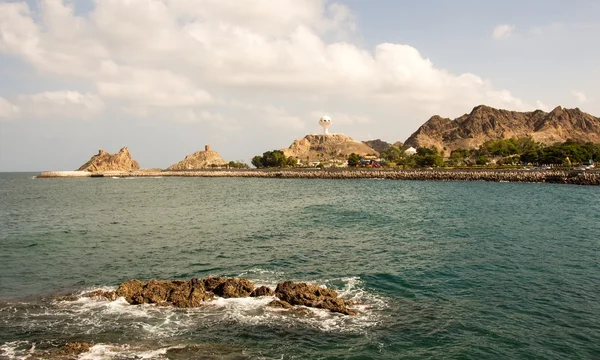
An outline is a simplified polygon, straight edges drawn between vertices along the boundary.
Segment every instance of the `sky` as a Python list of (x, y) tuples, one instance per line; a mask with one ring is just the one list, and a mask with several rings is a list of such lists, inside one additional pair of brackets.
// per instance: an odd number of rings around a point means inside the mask
[(126, 145), (143, 168), (165, 168), (209, 144), (226, 160), (246, 160), (265, 151), (287, 147), (297, 138), (320, 131), (318, 120), (323, 113), (332, 117), (330, 132), (347, 134), (357, 140), (382, 139), (389, 142), (403, 141), (434, 114), (455, 119), (480, 104), (517, 111), (551, 110), (557, 106), (576, 107), (600, 117), (600, 0), (527, 0), (494, 2), (473, 0), (130, 0), (0, 0), (0, 171), (73, 170), (102, 149), (112, 153)]

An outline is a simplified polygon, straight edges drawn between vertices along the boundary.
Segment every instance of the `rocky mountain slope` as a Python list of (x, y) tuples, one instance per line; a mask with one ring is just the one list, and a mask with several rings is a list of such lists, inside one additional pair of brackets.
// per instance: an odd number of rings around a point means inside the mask
[(370, 154), (378, 155), (377, 151), (365, 144), (361, 142), (353, 140), (352, 138), (342, 134), (316, 134), (314, 135), (307, 135), (302, 139), (297, 139), (291, 144), (289, 148), (282, 150), (287, 157), (294, 157), (304, 162), (308, 159), (310, 161), (337, 159), (345, 159), (352, 153), (356, 153), (362, 156)]
[(380, 139), (374, 139), (376, 140), (371, 140), (363, 141), (363, 143), (370, 147), (378, 152), (382, 152), (387, 150), (392, 146), (400, 148), (404, 147), (402, 142), (389, 143)]
[(167, 170), (191, 170), (207, 168), (213, 166), (222, 166), (227, 164), (227, 162), (221, 158), (218, 152), (211, 150), (210, 146), (206, 146), (204, 151), (198, 151), (192, 154), (185, 157), (185, 159), (167, 168)]
[(123, 147), (117, 154), (111, 154), (101, 149), (100, 149), (98, 154), (94, 156), (77, 170), (81, 171), (97, 172), (114, 171), (128, 171), (137, 170), (140, 168), (138, 162), (132, 159), (128, 147)]
[(434, 146), (440, 150), (445, 148), (447, 153), (454, 149), (461, 148), (476, 148), (488, 140), (530, 136), (536, 141), (547, 144), (564, 141), (568, 139), (583, 141), (600, 142), (600, 119), (584, 112), (577, 108), (573, 109), (565, 109), (560, 106), (548, 113), (541, 110), (530, 112), (520, 112), (497, 109), (483, 105), (474, 108), (471, 112), (453, 120), (435, 115), (431, 118), (406, 140), (405, 145), (416, 147), (429, 147)]

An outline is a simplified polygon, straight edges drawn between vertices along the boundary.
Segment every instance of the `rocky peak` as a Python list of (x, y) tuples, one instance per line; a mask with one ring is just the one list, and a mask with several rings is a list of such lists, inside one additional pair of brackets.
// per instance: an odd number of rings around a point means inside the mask
[(114, 171), (130, 171), (139, 169), (139, 165), (137, 161), (133, 160), (127, 147), (123, 147), (117, 154), (111, 154), (102, 149), (100, 149), (97, 155), (92, 156), (92, 158), (78, 169), (80, 171), (99, 172)]
[(209, 145), (206, 145), (204, 151), (198, 151), (192, 154), (188, 155), (181, 161), (175, 164), (170, 166), (167, 170), (193, 170), (206, 168), (214, 166), (223, 166), (227, 164), (225, 160), (222, 159), (218, 152), (211, 150)]
[(344, 159), (353, 152), (360, 155), (375, 154), (377, 156), (378, 152), (364, 143), (355, 140), (343, 134), (310, 134), (301, 139), (297, 139), (291, 144), (289, 148), (282, 150), (285, 156), (290, 157), (294, 157), (302, 161), (316, 161), (334, 159)]
[(497, 109), (484, 105), (478, 105), (471, 112), (453, 120), (443, 118), (437, 115), (431, 118), (406, 140), (405, 144), (415, 147), (429, 147), (433, 146), (439, 149), (445, 148), (449, 151), (458, 148), (476, 148), (488, 140), (530, 136), (543, 143), (553, 143), (557, 141), (563, 141), (570, 138), (581, 141), (600, 142), (600, 119), (585, 113), (578, 109), (565, 109), (559, 106), (554, 109), (549, 113), (539, 110), (531, 112), (520, 112)]

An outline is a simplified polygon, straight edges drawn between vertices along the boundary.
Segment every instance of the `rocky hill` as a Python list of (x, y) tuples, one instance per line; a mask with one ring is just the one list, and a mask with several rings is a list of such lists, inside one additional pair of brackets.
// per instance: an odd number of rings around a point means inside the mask
[(215, 166), (222, 166), (227, 164), (227, 162), (221, 158), (218, 152), (211, 150), (207, 144), (204, 151), (198, 151), (192, 154), (185, 157), (185, 159), (167, 168), (167, 170), (190, 170), (201, 169), (210, 167)]
[(100, 149), (98, 154), (93, 156), (90, 160), (80, 167), (78, 171), (100, 172), (113, 171), (128, 171), (137, 170), (140, 168), (138, 162), (132, 159), (128, 147), (123, 147), (117, 154), (111, 154), (101, 149)]
[(577, 108), (573, 109), (564, 109), (560, 106), (548, 113), (541, 110), (530, 112), (520, 112), (497, 109), (483, 105), (474, 108), (471, 112), (453, 120), (435, 115), (431, 118), (406, 140), (405, 145), (416, 147), (429, 147), (434, 146), (440, 150), (447, 148), (446, 153), (458, 148), (477, 148), (487, 140), (530, 136), (536, 141), (547, 144), (564, 141), (568, 139), (583, 141), (600, 142), (600, 119), (584, 112)]
[(315, 161), (325, 159), (345, 159), (352, 153), (356, 153), (362, 156), (370, 154), (378, 155), (378, 152), (367, 145), (361, 142), (353, 140), (352, 138), (342, 134), (315, 134), (313, 135), (307, 135), (302, 139), (296, 139), (289, 148), (282, 150), (287, 157), (294, 157), (304, 162), (308, 159), (310, 161)]
[(403, 147), (403, 143), (399, 141), (392, 144), (387, 142), (380, 139), (377, 139), (373, 140), (363, 141), (363, 143), (370, 147), (378, 152), (383, 152), (387, 150), (392, 146), (396, 147), (401, 148)]

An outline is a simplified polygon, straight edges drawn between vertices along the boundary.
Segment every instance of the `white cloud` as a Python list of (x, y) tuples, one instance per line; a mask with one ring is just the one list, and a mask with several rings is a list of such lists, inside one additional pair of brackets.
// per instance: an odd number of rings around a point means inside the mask
[[(259, 124), (274, 132), (305, 131), (314, 119), (307, 119), (313, 109), (327, 109), (339, 119), (337, 123), (348, 127), (369, 125), (369, 131), (385, 133), (397, 140), (415, 128), (434, 112), (455, 117), (480, 104), (519, 110), (532, 108), (506, 90), (497, 89), (488, 81), (472, 73), (455, 74), (438, 67), (411, 45), (386, 43), (369, 50), (352, 43), (351, 36), (357, 29), (352, 11), (342, 4), (321, 0), (256, 0), (239, 3), (217, 0), (99, 0), (89, 14), (75, 15), (73, 6), (60, 0), (40, 0), (39, 13), (33, 14), (24, 2), (0, 2), (0, 53), (9, 53), (29, 63), (42, 75), (55, 76), (81, 82), (98, 93), (45, 92), (21, 98), (17, 104), (31, 106), (36, 116), (67, 116), (61, 109), (77, 108), (76, 114), (100, 114), (103, 108), (136, 116), (163, 118), (192, 122), (219, 119), (231, 129), (251, 129)], [(515, 28), (509, 25), (499, 25), (493, 32), (495, 38), (508, 38)], [(228, 106), (235, 103), (253, 105), (249, 107)], [(229, 119), (240, 119), (236, 125)]]
[(588, 99), (585, 93), (581, 91), (576, 90), (572, 90), (571, 92), (574, 97), (575, 97), (576, 101), (580, 104), (586, 103), (588, 100)]
[(509, 37), (513, 35), (515, 28), (515, 26), (506, 24), (500, 24), (502, 25), (498, 25), (493, 29), (492, 36), (495, 39), (504, 39)]
[(0, 97), (0, 119), (13, 119), (19, 116), (20, 110), (18, 107), (6, 99), (2, 97)]
[(96, 95), (88, 93), (83, 94), (75, 91), (56, 91), (54, 92), (45, 92), (28, 95), (20, 95), (16, 97), (15, 102), (21, 110), (21, 114), (25, 117), (42, 118), (55, 118), (60, 119), (64, 118), (75, 119), (83, 119), (90, 118), (102, 112), (104, 108), (104, 102)]

